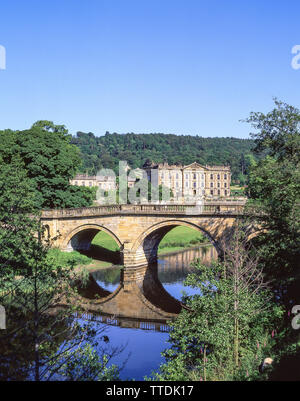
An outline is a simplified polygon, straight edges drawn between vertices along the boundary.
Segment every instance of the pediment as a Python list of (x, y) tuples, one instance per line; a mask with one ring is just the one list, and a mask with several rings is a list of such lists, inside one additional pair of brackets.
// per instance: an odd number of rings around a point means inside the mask
[(196, 162), (194, 162), (191, 164), (183, 167), (183, 169), (199, 169), (206, 170), (206, 168), (198, 163)]

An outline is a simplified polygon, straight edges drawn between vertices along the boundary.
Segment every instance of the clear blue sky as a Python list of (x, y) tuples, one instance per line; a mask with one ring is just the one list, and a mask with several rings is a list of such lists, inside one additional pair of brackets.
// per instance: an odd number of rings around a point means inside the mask
[(7, 69), (0, 71), (0, 128), (25, 129), (38, 119), (48, 119), (67, 126), (73, 135), (78, 130), (102, 135), (106, 132), (158, 132), (207, 136), (225, 136), (248, 137), (250, 127), (238, 121), (247, 117), (250, 111), (268, 111), (272, 106), (273, 95), (300, 108), (300, 70), (291, 69), (292, 47), (300, 42), (300, 4), (299, 0), (77, 0), (3, 0), (0, 9), (0, 45), (5, 46), (7, 53)]

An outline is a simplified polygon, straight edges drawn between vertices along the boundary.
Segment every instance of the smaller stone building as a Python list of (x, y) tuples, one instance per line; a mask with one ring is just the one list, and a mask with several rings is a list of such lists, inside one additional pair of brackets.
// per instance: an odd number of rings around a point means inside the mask
[(116, 182), (115, 177), (109, 176), (104, 176), (100, 175), (94, 176), (90, 176), (86, 174), (77, 174), (71, 181), (70, 179), (70, 184), (73, 185), (81, 186), (94, 187), (99, 187), (106, 191), (113, 190), (117, 189), (116, 188)]

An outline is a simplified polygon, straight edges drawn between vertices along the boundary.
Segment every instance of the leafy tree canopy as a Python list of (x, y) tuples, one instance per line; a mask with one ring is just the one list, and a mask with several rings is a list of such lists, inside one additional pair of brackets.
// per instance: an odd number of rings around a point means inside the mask
[(275, 99), (275, 108), (267, 114), (259, 113), (252, 113), (247, 121), (258, 131), (252, 135), (255, 140), (257, 152), (266, 151), (268, 156), (258, 162), (253, 164), (250, 170), (249, 186), (248, 191), (251, 198), (250, 203), (255, 205), (262, 214), (261, 223), (261, 233), (254, 240), (266, 272), (274, 278), (274, 282), (287, 297), (298, 297), (296, 287), (293, 296), (291, 291), (286, 292), (285, 284), (293, 282), (299, 273), (299, 262), (300, 248), (299, 244), (300, 224), (300, 171), (299, 167), (300, 157), (300, 131), (299, 127), (300, 111), (289, 105)]
[(20, 160), (28, 178), (32, 180), (36, 191), (36, 202), (38, 207), (43, 208), (56, 208), (89, 206), (93, 201), (95, 194), (91, 189), (73, 187), (69, 184), (69, 180), (74, 177), (78, 168), (81, 163), (80, 153), (77, 147), (70, 143), (71, 138), (66, 128), (61, 125), (56, 125), (50, 121), (37, 121), (29, 130), (19, 131), (14, 131), (10, 130), (0, 131), (0, 157), (1, 169), (6, 164), (11, 165), (17, 157)]

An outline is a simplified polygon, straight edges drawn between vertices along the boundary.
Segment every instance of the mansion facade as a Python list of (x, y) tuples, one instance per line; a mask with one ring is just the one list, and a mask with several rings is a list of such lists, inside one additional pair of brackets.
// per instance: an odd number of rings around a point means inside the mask
[(157, 164), (151, 163), (145, 163), (143, 167), (147, 172), (148, 178), (149, 180), (153, 181), (153, 171), (157, 170), (156, 177), (156, 182), (158, 179), (158, 184), (165, 186), (171, 189), (175, 199), (180, 200), (191, 198), (207, 198), (230, 197), (230, 190), (231, 174), (229, 166), (203, 166), (195, 162), (189, 165), (170, 165), (167, 163), (161, 163)]

